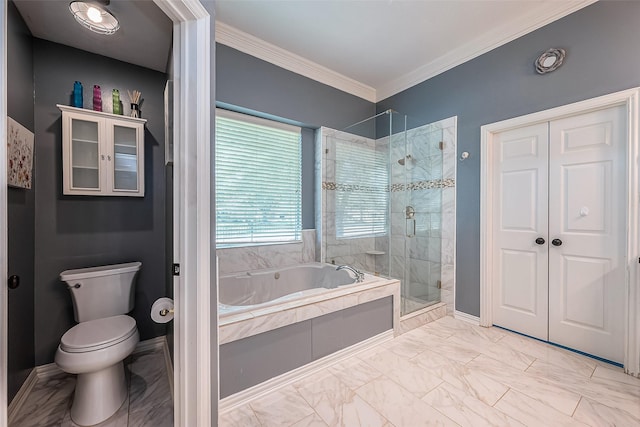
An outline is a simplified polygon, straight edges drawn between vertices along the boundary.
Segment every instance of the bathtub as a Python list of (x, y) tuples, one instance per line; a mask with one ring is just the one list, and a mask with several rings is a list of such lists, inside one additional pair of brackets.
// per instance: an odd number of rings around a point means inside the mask
[(352, 273), (345, 270), (337, 271), (334, 264), (310, 263), (290, 267), (252, 271), (244, 273), (219, 276), (219, 306), (218, 331), (220, 374), (220, 393), (226, 406), (238, 404), (274, 381), (290, 381), (311, 366), (320, 366), (335, 357), (390, 339), (398, 333), (400, 310), (400, 282), (395, 279), (388, 279), (365, 274), (363, 282), (356, 283)]
[[(219, 280), (219, 313), (240, 313), (244, 311), (272, 306), (306, 297), (356, 283), (355, 278), (346, 270), (337, 271), (335, 265), (319, 263), (309, 263), (284, 268), (259, 270), (251, 272), (221, 276)], [(365, 275), (365, 282), (375, 280), (374, 276)]]

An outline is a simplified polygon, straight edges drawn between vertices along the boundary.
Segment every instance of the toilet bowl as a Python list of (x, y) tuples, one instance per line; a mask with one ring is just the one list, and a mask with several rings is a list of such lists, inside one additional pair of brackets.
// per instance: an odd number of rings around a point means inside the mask
[(118, 410), (127, 397), (127, 386), (125, 377), (123, 360), (132, 353), (140, 339), (134, 318), (124, 315), (118, 315), (80, 323), (72, 328), (63, 335), (55, 356), (55, 362), (63, 371), (77, 375), (77, 380), (73, 403), (70, 412), (71, 419), (77, 424), (85, 426), (94, 425), (107, 419)]

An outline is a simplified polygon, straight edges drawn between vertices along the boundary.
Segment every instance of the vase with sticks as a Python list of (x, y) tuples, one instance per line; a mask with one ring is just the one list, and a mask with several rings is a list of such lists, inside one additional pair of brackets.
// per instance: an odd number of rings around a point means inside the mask
[(130, 100), (131, 110), (130, 117), (141, 118), (140, 104), (141, 100), (141, 92), (136, 90), (132, 91), (127, 90), (128, 95)]

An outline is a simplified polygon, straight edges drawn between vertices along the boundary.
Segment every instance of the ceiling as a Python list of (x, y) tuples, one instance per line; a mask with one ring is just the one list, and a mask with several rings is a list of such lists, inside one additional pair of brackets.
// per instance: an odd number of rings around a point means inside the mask
[(369, 100), (378, 101), (425, 80), (590, 4), (596, 0), (320, 0), (216, 0), (216, 40), (222, 43)]
[(150, 0), (137, 1), (123, 0), (111, 0), (107, 8), (120, 22), (121, 27), (115, 34), (107, 36), (96, 34), (79, 25), (70, 13), (68, 8), (71, 0), (13, 0), (34, 37), (40, 38), (162, 72), (166, 72), (172, 44), (172, 21)]
[[(596, 0), (216, 0), (216, 41), (303, 75), (373, 102), (379, 101), (460, 64), (590, 4)], [(68, 10), (69, 0), (13, 0), (34, 36), (155, 70), (165, 72), (171, 51), (172, 37), (172, 22), (151, 0), (111, 0), (107, 8), (119, 19), (122, 28), (112, 36), (94, 34), (77, 24)]]

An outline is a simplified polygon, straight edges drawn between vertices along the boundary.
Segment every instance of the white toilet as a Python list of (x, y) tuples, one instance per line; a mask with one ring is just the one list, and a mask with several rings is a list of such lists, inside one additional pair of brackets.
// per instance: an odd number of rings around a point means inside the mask
[(73, 301), (75, 320), (80, 323), (73, 327), (64, 334), (55, 356), (55, 362), (63, 371), (78, 375), (73, 403), (70, 412), (71, 418), (77, 425), (88, 426), (98, 424), (113, 415), (120, 407), (126, 398), (128, 393), (125, 377), (123, 360), (131, 354), (139, 341), (139, 335), (135, 320), (127, 314), (134, 308), (134, 288), (136, 275), (142, 266), (140, 262), (127, 263), (63, 271), (59, 278), (68, 285)]

